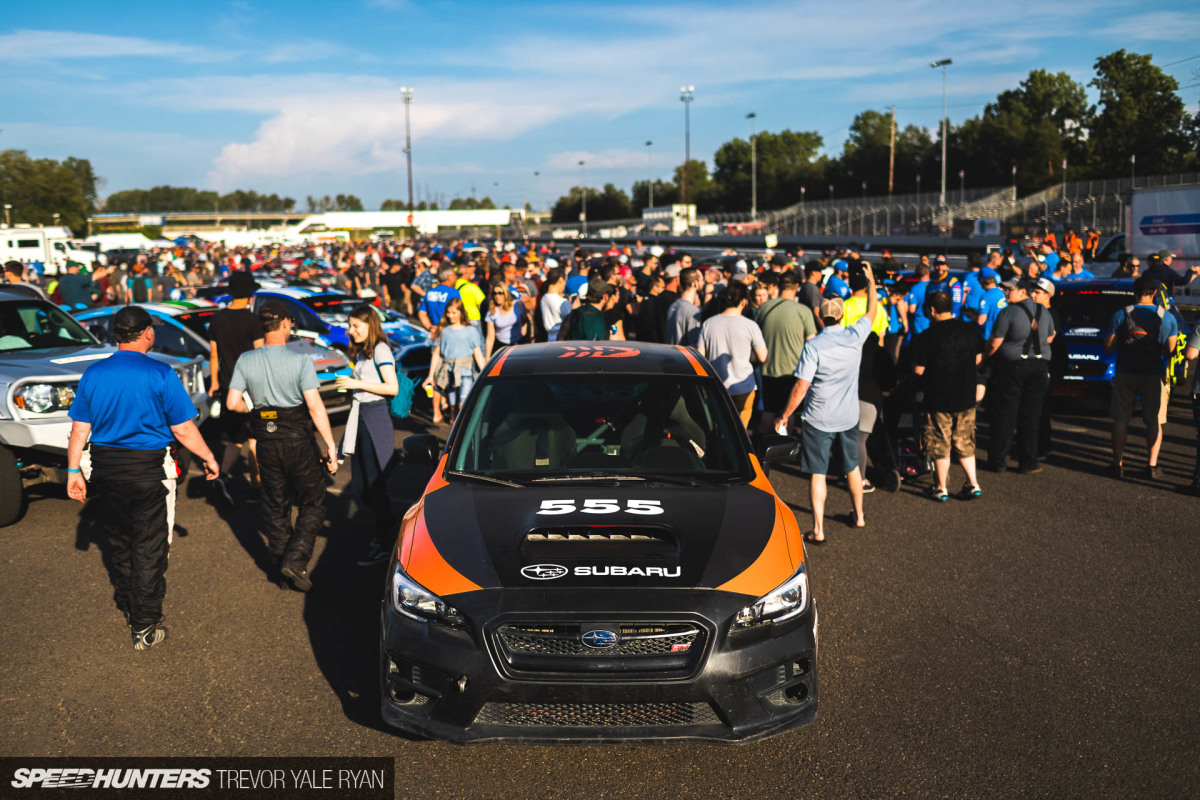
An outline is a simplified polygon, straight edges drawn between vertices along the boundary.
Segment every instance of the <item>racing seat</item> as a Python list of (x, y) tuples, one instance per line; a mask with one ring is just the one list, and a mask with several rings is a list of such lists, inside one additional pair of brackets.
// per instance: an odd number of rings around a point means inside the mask
[(505, 415), (490, 438), (489, 446), (491, 467), (499, 470), (520, 471), (561, 470), (568, 459), (574, 456), (576, 438), (574, 430), (554, 408), (553, 396), (545, 386), (536, 386), (521, 395), (519, 408), (514, 408)]
[[(701, 459), (708, 448), (705, 433), (687, 411), (682, 394), (677, 387), (664, 383), (650, 386), (641, 398), (640, 406), (621, 433), (622, 452), (640, 466), (650, 466), (641, 464), (643, 455), (654, 449), (665, 447), (683, 449)], [(675, 469), (692, 469), (694, 461), (687, 466)]]

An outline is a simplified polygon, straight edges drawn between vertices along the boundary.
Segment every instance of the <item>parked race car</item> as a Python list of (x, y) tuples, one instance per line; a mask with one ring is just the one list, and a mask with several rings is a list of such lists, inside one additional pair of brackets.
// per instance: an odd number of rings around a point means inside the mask
[[(1059, 282), (1052, 303), (1060, 316), (1062, 341), (1060, 345), (1065, 351), (1065, 360), (1060, 377), (1051, 386), (1051, 396), (1075, 398), (1108, 408), (1117, 358), (1116, 353), (1105, 353), (1104, 346), (1107, 330), (1115, 313), (1138, 302), (1133, 292), (1134, 278), (1122, 279), (1100, 279)], [(1188, 326), (1178, 311), (1173, 300), (1169, 300), (1165, 312), (1173, 315), (1179, 325), (1180, 334), (1171, 363), (1171, 370), (1182, 369)]]
[(677, 740), (747, 741), (808, 724), (817, 714), (817, 620), (800, 532), (792, 511), (773, 491), (764, 467), (797, 452), (794, 438), (766, 436), (756, 455), (720, 378), (694, 350), (626, 341), (619, 344), (550, 343), (509, 348), (489, 361), (442, 450), (431, 435), (410, 435), (403, 445), (407, 459), (437, 465), (421, 499), (406, 514), (388, 572), (381, 621), (382, 716), (387, 723), (409, 733), (461, 742), (500, 740)]
[[(71, 424), (68, 414), (81, 375), (92, 362), (110, 357), (118, 347), (99, 342), (79, 322), (53, 304), (16, 292), (11, 292), (0, 286), (0, 527), (16, 522), (24, 505), (24, 487), (45, 482), (66, 484), (66, 451)], [(203, 358), (154, 352), (149, 355), (172, 366), (180, 377), (199, 413), (198, 424), (209, 416)]]

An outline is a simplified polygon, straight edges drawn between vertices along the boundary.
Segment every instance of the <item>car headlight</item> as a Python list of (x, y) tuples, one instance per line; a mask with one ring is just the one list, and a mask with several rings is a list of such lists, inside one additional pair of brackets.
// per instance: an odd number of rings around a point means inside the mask
[(396, 563), (392, 575), (390, 596), (393, 609), (404, 616), (423, 622), (437, 622), (455, 628), (465, 628), (466, 621), (462, 614), (413, 580)]
[(807, 578), (804, 566), (802, 564), (794, 575), (774, 590), (738, 612), (734, 619), (734, 627), (743, 629), (755, 627), (767, 623), (778, 623), (796, 616), (805, 610), (809, 601)]
[(75, 397), (75, 384), (59, 384), (33, 383), (21, 386), (14, 393), (14, 402), (18, 409), (34, 413), (47, 413), (69, 409)]

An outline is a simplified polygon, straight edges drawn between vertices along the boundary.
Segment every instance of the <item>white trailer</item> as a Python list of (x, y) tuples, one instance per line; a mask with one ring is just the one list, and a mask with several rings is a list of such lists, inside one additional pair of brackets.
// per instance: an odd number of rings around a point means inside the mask
[(92, 251), (84, 248), (72, 238), (70, 230), (61, 226), (49, 226), (37, 227), (17, 225), (13, 227), (0, 227), (0, 263), (14, 260), (32, 266), (43, 274), (52, 275), (65, 273), (68, 260), (78, 262), (89, 270), (95, 268), (96, 254)]
[(1170, 250), (1177, 258), (1190, 264), (1200, 261), (1200, 185), (1193, 185), (1145, 188), (1134, 190), (1127, 227), (1127, 250), (1142, 259), (1163, 249)]

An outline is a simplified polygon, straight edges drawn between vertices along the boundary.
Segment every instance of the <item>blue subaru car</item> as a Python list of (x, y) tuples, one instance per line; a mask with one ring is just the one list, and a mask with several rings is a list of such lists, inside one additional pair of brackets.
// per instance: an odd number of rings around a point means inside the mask
[[(1105, 353), (1104, 342), (1113, 316), (1117, 311), (1137, 303), (1133, 290), (1134, 278), (1068, 281), (1057, 284), (1052, 304), (1059, 315), (1059, 352), (1065, 355), (1064, 363), (1060, 363), (1051, 386), (1051, 395), (1108, 403), (1115, 371), (1116, 353)], [(1188, 328), (1173, 301), (1169, 301), (1167, 312), (1175, 317), (1181, 334), (1171, 361), (1171, 369), (1180, 368)]]

